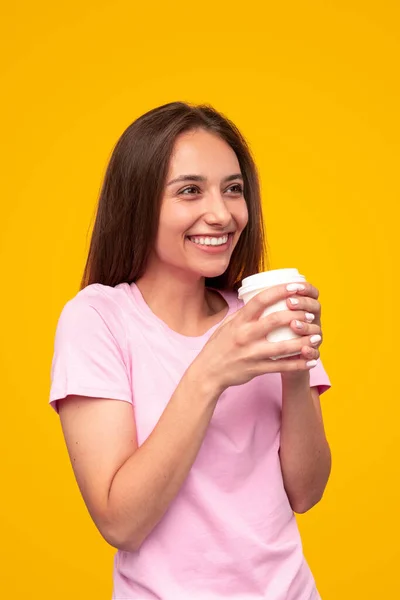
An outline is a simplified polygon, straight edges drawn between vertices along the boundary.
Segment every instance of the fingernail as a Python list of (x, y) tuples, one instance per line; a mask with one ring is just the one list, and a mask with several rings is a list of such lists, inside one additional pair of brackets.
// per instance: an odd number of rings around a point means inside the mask
[(295, 298), (289, 298), (289, 300), (290, 304), (295, 305), (299, 304), (299, 300)]
[(315, 317), (315, 315), (311, 313), (305, 313), (305, 317), (307, 321), (311, 323), (312, 322), (314, 321)]
[(322, 338), (320, 335), (314, 335), (310, 337), (310, 343), (312, 344), (316, 344), (320, 342)]
[(306, 365), (308, 368), (312, 368), (316, 366), (317, 364), (317, 360), (311, 360), (306, 363)]
[(288, 290), (286, 291), (301, 291), (305, 289), (305, 286), (301, 284), (293, 283), (288, 285), (287, 285), (286, 289)]
[(300, 328), (299, 329), (303, 328), (303, 325), (301, 321), (297, 320), (295, 320), (295, 324), (296, 328)]

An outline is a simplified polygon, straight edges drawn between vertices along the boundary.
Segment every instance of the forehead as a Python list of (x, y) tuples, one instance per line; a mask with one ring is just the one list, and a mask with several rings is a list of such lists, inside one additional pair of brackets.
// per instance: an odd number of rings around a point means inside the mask
[(240, 172), (239, 162), (233, 149), (222, 139), (218, 136), (207, 131), (201, 129), (193, 131), (186, 132), (178, 136), (175, 142), (170, 162), (169, 175), (173, 177), (184, 174), (196, 174), (203, 175), (209, 178), (216, 177), (222, 178), (233, 173)]

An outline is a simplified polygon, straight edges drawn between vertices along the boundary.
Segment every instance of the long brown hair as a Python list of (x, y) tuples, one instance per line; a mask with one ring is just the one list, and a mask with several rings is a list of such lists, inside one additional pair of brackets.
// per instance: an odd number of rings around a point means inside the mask
[(244, 138), (233, 123), (210, 106), (192, 106), (182, 102), (174, 102), (151, 110), (134, 121), (124, 132), (116, 144), (107, 167), (101, 190), (88, 254), (80, 289), (94, 283), (114, 286), (123, 282), (134, 282), (143, 275), (149, 255), (155, 244), (162, 196), (168, 172), (170, 159), (177, 136), (184, 132), (201, 128), (216, 134), (226, 142), (236, 153), (244, 181), (244, 194), (248, 208), (248, 223), (242, 233), (232, 254), (229, 266), (224, 273), (217, 277), (206, 279), (206, 285), (220, 289), (237, 289), (240, 279), (264, 269), (265, 247), (265, 238), (261, 208), (260, 189), (256, 166)]

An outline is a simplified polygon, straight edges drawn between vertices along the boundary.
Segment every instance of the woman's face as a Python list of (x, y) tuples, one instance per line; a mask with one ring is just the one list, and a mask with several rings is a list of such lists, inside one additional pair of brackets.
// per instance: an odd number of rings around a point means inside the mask
[(163, 265), (199, 277), (214, 277), (222, 274), (228, 267), (231, 255), (248, 220), (248, 210), (243, 194), (243, 181), (237, 157), (231, 147), (219, 137), (204, 130), (200, 129), (182, 134), (176, 139), (162, 200), (156, 246), (155, 260)]

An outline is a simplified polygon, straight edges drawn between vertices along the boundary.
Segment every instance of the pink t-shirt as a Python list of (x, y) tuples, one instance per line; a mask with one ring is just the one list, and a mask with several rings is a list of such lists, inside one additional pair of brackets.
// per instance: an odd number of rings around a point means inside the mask
[[(113, 599), (160, 600), (315, 600), (319, 598), (312, 575), (304, 558), (297, 524), (284, 489), (279, 458), (281, 403), (281, 379), (279, 374), (265, 374), (243, 385), (228, 388), (220, 397), (199, 453), (181, 489), (164, 516), (136, 552), (116, 551), (113, 574)], [(50, 404), (57, 411), (57, 401), (71, 394), (118, 399), (133, 404), (139, 445), (150, 435), (187, 367), (193, 361), (218, 325), (199, 337), (184, 336), (172, 330), (152, 312), (135, 284), (122, 283), (114, 287), (97, 284), (88, 285), (64, 306), (57, 326), (51, 378)], [(319, 362), (310, 372), (311, 386), (318, 386), (320, 394), (331, 386), (323, 365)], [(242, 307), (234, 292), (221, 292), (229, 306), (229, 314)]]

